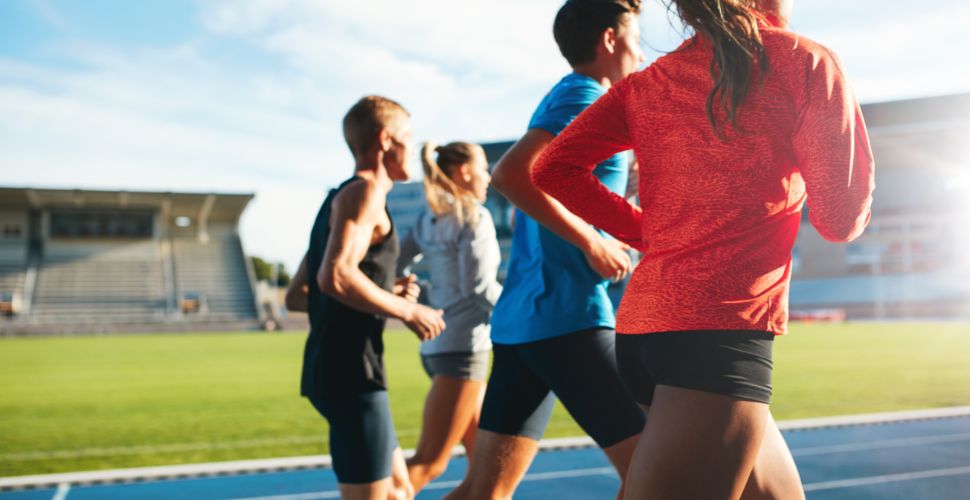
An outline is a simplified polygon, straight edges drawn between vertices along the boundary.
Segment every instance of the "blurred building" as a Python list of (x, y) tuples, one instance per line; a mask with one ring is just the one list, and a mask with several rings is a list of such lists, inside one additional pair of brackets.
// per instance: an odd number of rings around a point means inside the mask
[(254, 195), (68, 190), (20, 188), (0, 188), (0, 303), (4, 315), (0, 320), (0, 333), (191, 330), (258, 328), (262, 314), (255, 302), (253, 273), (238, 235), (237, 222)]
[(824, 241), (807, 221), (807, 210), (798, 238), (793, 258), (792, 310), (797, 313), (828, 309), (841, 309), (851, 318), (970, 318), (970, 204), (970, 94), (866, 104), (863, 111), (868, 126), (876, 164), (876, 189), (870, 225), (860, 239), (848, 244), (833, 244)]

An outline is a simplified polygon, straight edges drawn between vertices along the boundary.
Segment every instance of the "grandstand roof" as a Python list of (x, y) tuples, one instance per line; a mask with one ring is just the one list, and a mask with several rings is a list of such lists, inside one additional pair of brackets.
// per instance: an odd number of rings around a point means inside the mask
[(928, 169), (954, 169), (961, 170), (970, 168), (970, 148), (967, 144), (967, 138), (970, 131), (970, 93), (868, 104), (862, 107), (870, 134), (877, 166)]
[(957, 94), (955, 95), (938, 96), (883, 102), (873, 103), (862, 105), (863, 113), (870, 128), (881, 129), (898, 126), (910, 127), (925, 124), (961, 122), (965, 124), (970, 123), (970, 94)]
[(208, 219), (213, 220), (236, 221), (255, 195), (250, 193), (199, 193), (177, 192), (125, 191), (67, 189), (48, 189), (21, 187), (0, 187), (0, 208), (18, 208), (41, 209), (64, 208), (127, 209), (160, 209), (165, 205), (174, 214), (197, 214), (208, 205)]

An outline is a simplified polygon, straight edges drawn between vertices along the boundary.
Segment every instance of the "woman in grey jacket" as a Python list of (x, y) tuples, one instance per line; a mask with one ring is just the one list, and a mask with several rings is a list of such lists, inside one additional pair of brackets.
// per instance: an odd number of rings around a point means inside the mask
[(425, 193), (429, 207), (419, 217), (414, 227), (401, 241), (399, 271), (410, 265), (421, 255), (428, 263), (431, 276), (429, 301), (436, 308), (444, 310), (445, 330), (438, 338), (421, 344), (422, 364), (433, 382), (425, 403), (422, 431), (415, 455), (408, 462), (409, 474), (416, 493), (446, 469), (453, 448), (460, 440), (470, 457), (478, 424), (491, 348), (489, 324), (492, 309), (502, 290), (497, 280), (500, 253), (492, 218), (482, 204), (485, 200), (490, 179), (484, 150), (479, 145), (455, 142), (441, 146), (428, 142), (422, 149)]

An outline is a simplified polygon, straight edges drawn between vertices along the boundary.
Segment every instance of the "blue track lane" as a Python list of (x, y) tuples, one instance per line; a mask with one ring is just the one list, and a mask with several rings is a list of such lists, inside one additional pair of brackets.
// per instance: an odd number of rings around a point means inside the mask
[[(920, 499), (962, 500), (970, 498), (970, 417), (792, 431), (785, 432), (785, 437), (794, 454), (809, 500)], [(318, 469), (120, 484), (77, 486), (59, 492), (54, 489), (7, 492), (0, 494), (2, 500), (65, 499), (227, 499), (260, 498), (267, 500), (307, 500), (337, 497), (335, 478), (330, 470)], [(603, 454), (598, 449), (573, 449), (541, 452), (515, 495), (516, 499), (609, 499), (615, 496), (619, 481)], [(464, 458), (455, 458), (446, 473), (418, 496), (419, 500), (442, 498), (463, 476), (466, 466)]]

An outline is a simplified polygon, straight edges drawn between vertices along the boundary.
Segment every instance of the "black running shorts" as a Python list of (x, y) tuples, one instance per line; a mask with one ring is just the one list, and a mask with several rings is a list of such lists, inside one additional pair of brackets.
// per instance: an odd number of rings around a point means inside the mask
[(387, 391), (374, 391), (322, 399), (310, 398), (311, 403), (329, 423), (330, 451), (334, 471), (340, 484), (366, 484), (390, 477), (393, 452), (399, 446), (391, 417)]
[(769, 404), (771, 396), (772, 354), (774, 333), (759, 331), (680, 331), (644, 334), (617, 334), (616, 347), (617, 364), (623, 380), (635, 399), (643, 405), (651, 405), (656, 385), (664, 385), (713, 393), (740, 399)]
[(603, 448), (607, 448), (641, 432), (645, 422), (643, 413), (622, 384), (615, 362), (614, 339), (616, 335), (612, 329), (593, 328), (535, 342), (512, 345), (493, 344), (493, 368), (488, 382), (479, 428), (502, 434), (523, 436), (538, 440), (544, 432), (557, 397), (581, 427)]

